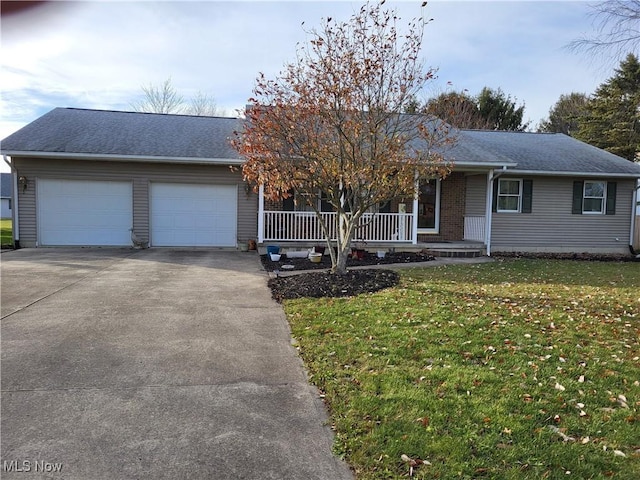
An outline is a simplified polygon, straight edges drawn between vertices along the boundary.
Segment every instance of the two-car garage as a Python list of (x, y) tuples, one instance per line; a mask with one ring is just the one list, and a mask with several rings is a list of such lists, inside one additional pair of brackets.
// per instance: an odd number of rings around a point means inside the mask
[(147, 218), (134, 220), (134, 195), (133, 181), (74, 180), (41, 178), (37, 180), (37, 206), (38, 244), (44, 246), (82, 245), (103, 246), (125, 246), (131, 244), (131, 228), (135, 223), (148, 225), (150, 245), (155, 246), (205, 246), (228, 247), (236, 245), (237, 215), (237, 185), (221, 185), (151, 182), (148, 187), (147, 209), (143, 209)]

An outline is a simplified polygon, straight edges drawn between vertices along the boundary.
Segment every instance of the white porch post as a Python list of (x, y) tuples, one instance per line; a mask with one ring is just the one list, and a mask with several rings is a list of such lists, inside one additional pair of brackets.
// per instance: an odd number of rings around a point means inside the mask
[(492, 213), (492, 207), (493, 199), (494, 171), (491, 169), (488, 173), (487, 178), (485, 220), (485, 240), (486, 250), (487, 256), (491, 256), (491, 235)]
[(416, 245), (418, 242), (418, 215), (419, 193), (419, 178), (416, 178), (415, 185), (415, 191), (412, 208), (412, 244)]
[(258, 199), (258, 243), (264, 243), (264, 188), (263, 184), (259, 184)]
[(502, 166), (502, 170), (494, 171), (496, 170), (490, 170), (487, 177), (486, 207), (486, 212), (485, 219), (486, 217), (485, 232), (485, 241), (487, 252), (487, 256), (491, 256), (492, 217), (493, 209), (493, 193), (495, 186), (495, 180), (504, 173), (506, 172), (506, 166)]

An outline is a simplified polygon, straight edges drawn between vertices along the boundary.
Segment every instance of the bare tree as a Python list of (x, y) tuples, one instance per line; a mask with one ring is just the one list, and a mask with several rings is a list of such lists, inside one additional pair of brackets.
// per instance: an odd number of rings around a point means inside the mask
[(612, 60), (618, 60), (630, 53), (638, 53), (640, 42), (640, 0), (608, 0), (590, 4), (591, 11), (590, 15), (594, 20), (595, 34), (575, 40), (567, 46), (571, 49), (577, 51), (584, 51), (590, 53), (612, 54)]
[(158, 86), (151, 83), (147, 86), (142, 86), (144, 97), (139, 101), (131, 104), (135, 111), (149, 113), (176, 114), (183, 113), (185, 109), (184, 98), (177, 91), (172, 83), (171, 76)]
[(219, 116), (224, 115), (224, 111), (219, 109), (215, 100), (212, 96), (199, 91), (191, 100), (190, 104), (187, 109), (188, 114), (198, 116)]
[(143, 98), (136, 102), (131, 103), (131, 107), (137, 112), (170, 114), (181, 114), (199, 116), (212, 116), (221, 115), (225, 113), (218, 109), (215, 99), (210, 95), (199, 92), (187, 103), (184, 98), (176, 89), (173, 85), (171, 76), (158, 86), (151, 83), (146, 86), (142, 86)]

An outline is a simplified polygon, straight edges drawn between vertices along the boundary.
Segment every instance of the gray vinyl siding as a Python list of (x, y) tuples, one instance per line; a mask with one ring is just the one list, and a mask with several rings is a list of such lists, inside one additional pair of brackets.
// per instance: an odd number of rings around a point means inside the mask
[(492, 218), (492, 251), (555, 252), (599, 252), (603, 253), (626, 252), (629, 240), (632, 196), (634, 184), (633, 180), (607, 179), (617, 182), (616, 215), (599, 215), (572, 214), (572, 203), (573, 181), (582, 179), (570, 177), (533, 177), (532, 213), (502, 213), (494, 212)]
[(487, 174), (479, 174), (477, 175), (470, 175), (466, 177), (466, 188), (465, 211), (465, 216), (484, 216), (486, 213), (486, 198)]
[(142, 240), (149, 240), (149, 186), (151, 182), (168, 182), (202, 184), (237, 185), (237, 233), (238, 241), (246, 241), (257, 237), (257, 195), (253, 192), (247, 195), (240, 171), (232, 171), (227, 165), (196, 165), (120, 162), (68, 160), (63, 159), (57, 160), (31, 158), (27, 159), (17, 158), (13, 160), (17, 168), (18, 175), (27, 177), (30, 182), (25, 192), (19, 191), (20, 246), (31, 247), (36, 246), (37, 238), (36, 203), (36, 182), (40, 179), (48, 178), (53, 179), (131, 181), (133, 186), (133, 225), (137, 236)]

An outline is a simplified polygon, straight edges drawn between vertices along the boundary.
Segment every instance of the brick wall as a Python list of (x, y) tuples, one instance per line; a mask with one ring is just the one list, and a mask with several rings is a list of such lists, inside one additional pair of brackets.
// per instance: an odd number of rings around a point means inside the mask
[(446, 179), (442, 181), (441, 188), (440, 219), (440, 234), (422, 234), (418, 235), (418, 242), (457, 241), (464, 240), (464, 219), (466, 188), (466, 183), (464, 174), (459, 172), (452, 172)]

